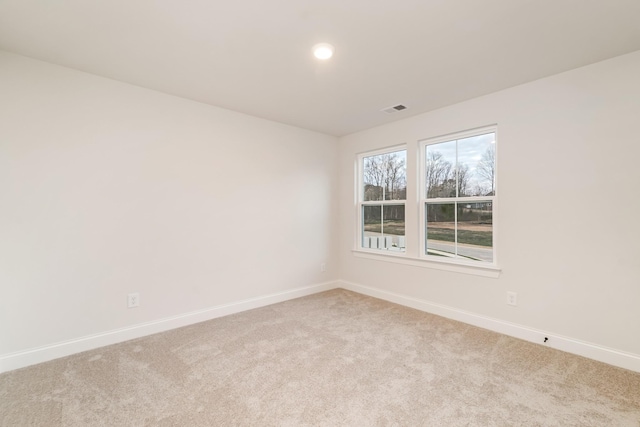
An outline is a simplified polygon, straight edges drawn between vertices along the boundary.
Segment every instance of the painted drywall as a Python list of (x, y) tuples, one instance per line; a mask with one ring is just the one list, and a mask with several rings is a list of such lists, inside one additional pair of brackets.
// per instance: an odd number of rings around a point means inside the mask
[[(640, 114), (640, 52), (626, 55), (438, 110), (340, 138), (340, 237), (339, 250), (341, 279), (354, 284), (394, 293), (481, 316), (640, 356), (640, 219), (640, 202), (635, 195), (640, 178), (640, 149), (637, 125)], [(498, 124), (498, 152), (497, 255), (501, 273), (498, 279), (354, 257), (356, 216), (354, 204), (354, 164), (357, 153), (404, 143), (408, 149), (408, 205), (406, 225), (408, 253), (418, 255), (417, 178), (417, 141), (428, 138), (492, 124)], [(518, 294), (518, 305), (514, 307), (506, 304), (507, 290)]]
[[(263, 120), (3, 52), (0, 56), (0, 271), (0, 356), (262, 296), (275, 294), (337, 279), (336, 236), (337, 200), (337, 138)], [(126, 294), (140, 292), (140, 308), (126, 308)], [(320, 263), (327, 263), (327, 272), (320, 272)]]

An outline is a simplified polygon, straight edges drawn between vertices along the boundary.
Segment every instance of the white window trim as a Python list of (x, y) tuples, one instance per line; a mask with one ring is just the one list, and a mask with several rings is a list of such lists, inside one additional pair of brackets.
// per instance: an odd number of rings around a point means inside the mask
[[(493, 214), (494, 227), (493, 232), (493, 244), (494, 256), (493, 263), (483, 263), (458, 259), (446, 259), (423, 255), (423, 250), (425, 246), (424, 219), (424, 205), (422, 196), (426, 194), (423, 180), (425, 163), (423, 159), (426, 142), (434, 143), (449, 141), (452, 137), (461, 138), (487, 132), (496, 132), (496, 145), (498, 136), (497, 125), (487, 126), (425, 139), (418, 140), (415, 145), (416, 151), (410, 150), (406, 144), (395, 145), (375, 150), (357, 153), (354, 168), (354, 197), (356, 233), (355, 232), (352, 252), (354, 256), (360, 258), (443, 271), (459, 273), (490, 278), (498, 278), (502, 271), (497, 262), (497, 217), (498, 213), (496, 196), (492, 196), (494, 205)], [(362, 228), (361, 219), (363, 178), (362, 167), (364, 157), (396, 151), (407, 149), (407, 165), (412, 162), (417, 165), (417, 176), (410, 176), (410, 170), (407, 173), (407, 197), (405, 201), (405, 213), (410, 209), (417, 209), (418, 222), (412, 225), (409, 221), (405, 221), (405, 238), (407, 242), (419, 241), (419, 248), (407, 247), (404, 252), (372, 250), (362, 247)], [(409, 238), (408, 234), (418, 232), (418, 239)], [(495, 187), (497, 195), (498, 174), (496, 169)], [(421, 181), (418, 185), (414, 187), (416, 181)], [(496, 149), (496, 166), (498, 153)], [(408, 191), (413, 187), (415, 191)]]
[[(356, 229), (357, 227), (355, 246), (356, 250), (364, 253), (389, 255), (395, 257), (405, 257), (407, 251), (393, 250), (385, 250), (365, 248), (362, 245), (364, 235), (362, 219), (362, 212), (363, 206), (372, 205), (403, 205), (405, 208), (405, 216), (407, 208), (407, 199), (397, 200), (364, 201), (364, 191), (363, 193), (364, 183), (363, 178), (364, 172), (363, 168), (364, 162), (364, 158), (399, 151), (404, 151), (408, 152), (406, 144), (402, 144), (359, 153), (356, 157), (356, 189), (355, 193), (356, 215)], [(406, 215), (405, 217), (405, 240), (406, 238)]]
[[(498, 164), (497, 158), (498, 134), (497, 125), (488, 126), (420, 140), (418, 152), (419, 158), (419, 171), (418, 175), (419, 183), (419, 195), (418, 199), (419, 209), (419, 241), (420, 247), (418, 252), (420, 259), (431, 262), (481, 268), (481, 269), (498, 270), (497, 231), (498, 217), (497, 200), (498, 188), (497, 167), (494, 173), (494, 196), (453, 197), (447, 198), (426, 198), (425, 170), (426, 164), (426, 146), (461, 139), (488, 133), (494, 133), (496, 146), (495, 157), (495, 164)], [(468, 261), (458, 258), (449, 259), (430, 256), (425, 253), (426, 241), (425, 218), (425, 206), (426, 202), (437, 203), (450, 203), (481, 200), (492, 202), (492, 243), (493, 257), (492, 262), (484, 262)]]
[(423, 257), (418, 258), (401, 253), (385, 252), (362, 249), (353, 249), (352, 252), (356, 257), (361, 258), (407, 265), (444, 271), (460, 273), (491, 278), (498, 278), (501, 272), (499, 267), (492, 265), (487, 265), (476, 263), (469, 263), (462, 260), (449, 260), (445, 259), (437, 261)]

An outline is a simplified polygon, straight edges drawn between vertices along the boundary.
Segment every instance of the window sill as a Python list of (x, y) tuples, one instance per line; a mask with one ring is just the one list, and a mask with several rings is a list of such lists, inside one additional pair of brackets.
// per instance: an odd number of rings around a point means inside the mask
[(498, 278), (501, 272), (500, 268), (493, 265), (479, 265), (453, 261), (434, 261), (422, 258), (411, 257), (402, 252), (391, 252), (369, 251), (361, 249), (353, 249), (352, 251), (355, 257), (408, 265), (473, 275), (494, 278)]

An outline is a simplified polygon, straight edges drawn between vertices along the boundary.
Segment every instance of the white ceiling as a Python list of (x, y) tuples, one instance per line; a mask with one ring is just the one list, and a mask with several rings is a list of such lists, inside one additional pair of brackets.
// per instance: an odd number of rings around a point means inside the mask
[[(252, 115), (334, 135), (344, 135), (640, 49), (640, 0), (175, 0), (0, 0), (0, 49)], [(336, 48), (335, 57), (326, 63), (314, 59), (310, 47), (319, 42), (331, 42)], [(402, 102), (410, 109), (390, 115), (379, 110)]]

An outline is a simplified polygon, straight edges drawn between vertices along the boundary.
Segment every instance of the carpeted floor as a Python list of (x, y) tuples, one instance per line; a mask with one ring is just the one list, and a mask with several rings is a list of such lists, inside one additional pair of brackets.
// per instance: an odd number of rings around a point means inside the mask
[(67, 357), (0, 375), (0, 418), (2, 426), (564, 426), (595, 426), (640, 427), (640, 374), (610, 366), (344, 290), (334, 290)]

